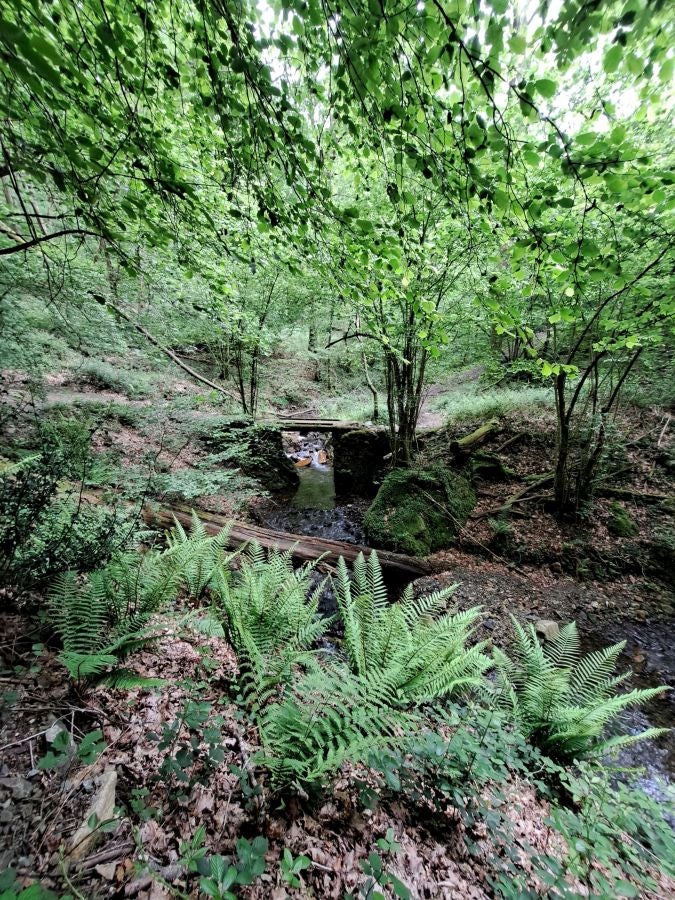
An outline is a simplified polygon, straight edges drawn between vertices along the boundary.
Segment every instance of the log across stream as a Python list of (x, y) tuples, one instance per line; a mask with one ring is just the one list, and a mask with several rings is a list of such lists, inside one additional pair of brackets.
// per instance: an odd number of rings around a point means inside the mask
[[(225, 517), (195, 509), (195, 513), (203, 523), (208, 534), (215, 534), (225, 527), (229, 529), (229, 547), (236, 548), (249, 541), (257, 541), (262, 547), (283, 550), (290, 550), (295, 558), (304, 561), (321, 560), (324, 567), (333, 567), (341, 555), (347, 563), (353, 562), (361, 551), (367, 555), (372, 549), (358, 544), (290, 533), (231, 520)], [(177, 505), (160, 507), (146, 506), (143, 511), (143, 519), (147, 524), (170, 529), (175, 520), (188, 529), (192, 518), (192, 508)], [(379, 549), (378, 556), (383, 569), (390, 569), (413, 578), (430, 573), (431, 567), (427, 561)]]

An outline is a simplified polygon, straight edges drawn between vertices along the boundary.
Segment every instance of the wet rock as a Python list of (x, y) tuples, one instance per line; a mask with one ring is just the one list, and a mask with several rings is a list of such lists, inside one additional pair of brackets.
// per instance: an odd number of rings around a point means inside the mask
[(560, 632), (559, 624), (555, 620), (539, 619), (535, 624), (535, 632), (546, 641), (553, 641), (559, 636)]
[(389, 438), (386, 432), (378, 430), (357, 429), (343, 434), (336, 434), (334, 452), (334, 471), (336, 493), (345, 495), (356, 494), (371, 497), (376, 493), (378, 479), (384, 464), (384, 457), (390, 450)]
[(378, 546), (414, 555), (423, 555), (451, 545), (475, 504), (475, 494), (466, 479), (441, 466), (436, 466), (426, 469), (399, 469), (388, 474), (364, 518), (364, 525), (369, 539)]

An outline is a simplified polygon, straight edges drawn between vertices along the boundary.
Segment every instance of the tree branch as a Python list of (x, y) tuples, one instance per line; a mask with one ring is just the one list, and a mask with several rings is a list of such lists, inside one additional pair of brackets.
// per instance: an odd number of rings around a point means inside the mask
[(85, 236), (90, 236), (101, 237), (100, 233), (82, 229), (65, 229), (45, 235), (39, 236), (11, 247), (0, 248), (0, 255), (7, 255), (29, 250), (33, 247), (46, 241), (70, 234)]

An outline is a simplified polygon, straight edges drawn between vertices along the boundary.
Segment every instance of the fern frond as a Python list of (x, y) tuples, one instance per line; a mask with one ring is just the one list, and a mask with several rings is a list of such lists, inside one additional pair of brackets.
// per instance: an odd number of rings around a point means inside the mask
[(623, 736), (604, 740), (601, 735), (607, 724), (626, 708), (648, 702), (668, 688), (635, 689), (623, 694), (614, 693), (616, 688), (626, 680), (628, 673), (617, 676), (613, 674), (619, 656), (624, 646), (623, 642), (580, 657), (578, 633), (574, 622), (562, 629), (558, 638), (549, 645), (542, 647), (531, 624), (526, 630), (514, 619), (514, 645), (511, 657), (498, 650), (492, 652), (499, 675), (498, 703), (507, 707), (517, 720), (525, 735), (547, 753), (568, 760), (601, 753), (654, 735), (651, 729), (638, 736)]
[(100, 682), (111, 688), (122, 690), (130, 690), (139, 688), (146, 689), (156, 688), (165, 686), (167, 683), (166, 679), (141, 676), (131, 669), (121, 668), (117, 668), (111, 673), (103, 677)]

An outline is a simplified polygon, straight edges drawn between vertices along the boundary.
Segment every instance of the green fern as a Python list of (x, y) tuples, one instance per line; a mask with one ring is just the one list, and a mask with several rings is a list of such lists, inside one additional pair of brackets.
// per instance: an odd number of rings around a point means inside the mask
[(377, 555), (374, 551), (366, 561), (360, 553), (355, 562), (351, 580), (344, 560), (340, 559), (337, 566), (336, 596), (345, 631), (345, 645), (351, 669), (371, 686), (371, 690), (386, 688), (391, 694), (392, 702), (427, 702), (466, 688), (483, 686), (483, 674), (491, 664), (489, 658), (483, 653), (484, 643), (466, 647), (481, 609), (477, 607), (461, 612), (446, 612), (447, 602), (456, 586), (452, 586), (417, 599), (413, 595), (412, 587), (408, 586), (399, 603), (389, 603)]
[(552, 757), (567, 760), (600, 755), (641, 740), (661, 735), (665, 729), (654, 728), (637, 735), (624, 735), (603, 739), (602, 734), (607, 724), (626, 708), (646, 703), (668, 689), (664, 687), (636, 689), (623, 694), (616, 694), (616, 688), (628, 678), (630, 674), (613, 675), (625, 641), (581, 657), (578, 631), (574, 622), (565, 626), (554, 641), (542, 647), (532, 624), (525, 628), (513, 618), (515, 638), (511, 658), (497, 648), (493, 651), (498, 673), (498, 695), (500, 704), (507, 707), (530, 741)]
[(117, 625), (132, 631), (143, 626), (151, 615), (176, 598), (180, 575), (168, 560), (167, 556), (149, 552), (144, 554), (134, 553), (118, 554), (101, 572), (113, 619)]
[(389, 706), (387, 696), (374, 696), (370, 685), (361, 678), (350, 674), (340, 664), (324, 668), (317, 668), (299, 676), (281, 699), (270, 703), (260, 711), (257, 720), (262, 748), (255, 760), (266, 766), (271, 774), (273, 786), (278, 789), (293, 785), (309, 791), (318, 791), (327, 777), (335, 773), (345, 761), (365, 761), (371, 753), (398, 746), (404, 734), (412, 731), (416, 721), (413, 715)]
[(174, 528), (168, 536), (169, 549), (165, 555), (172, 563), (174, 571), (178, 576), (189, 597), (196, 600), (202, 599), (216, 576), (231, 557), (225, 553), (229, 537), (229, 530), (225, 527), (216, 536), (208, 536), (203, 523), (193, 511), (189, 535), (180, 523), (174, 518)]
[(106, 568), (91, 573), (86, 579), (80, 578), (73, 572), (67, 572), (56, 578), (48, 599), (48, 614), (62, 643), (60, 659), (72, 678), (80, 680), (104, 675), (122, 657), (147, 645), (153, 639), (144, 629), (151, 615), (176, 594), (177, 576), (160, 556), (149, 554), (144, 556), (129, 554), (117, 556)]
[(318, 608), (323, 582), (311, 591), (311, 578), (316, 564), (307, 564), (298, 569), (293, 569), (291, 553), (266, 552), (253, 541), (242, 555), (239, 571), (219, 567), (213, 580), (212, 587), (218, 603), (225, 614), (224, 621), (226, 634), (238, 657), (242, 678), (242, 686), (247, 692), (252, 691), (251, 702), (261, 706), (269, 692), (280, 683), (289, 681), (294, 666), (315, 667), (316, 663), (312, 649), (332, 620), (318, 617)]
[(269, 770), (274, 789), (283, 789), (293, 784), (314, 791), (347, 760), (365, 759), (369, 753), (399, 741), (412, 717), (391, 707), (392, 689), (382, 681), (378, 686), (348, 671), (340, 662), (325, 666), (315, 646), (332, 620), (319, 617), (318, 608), (323, 582), (312, 588), (313, 563), (294, 570), (291, 553), (265, 552), (257, 543), (251, 543), (242, 555), (239, 570), (219, 569), (212, 580), (212, 591), (222, 612), (226, 634), (238, 656), (241, 698), (258, 726), (262, 748), (256, 759)]

